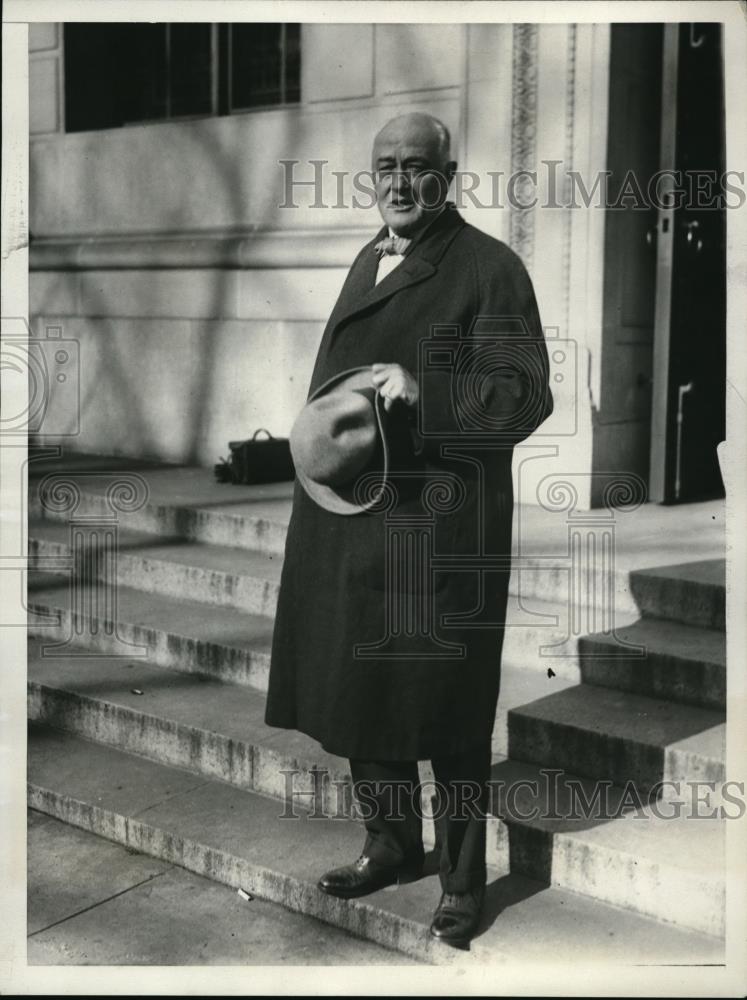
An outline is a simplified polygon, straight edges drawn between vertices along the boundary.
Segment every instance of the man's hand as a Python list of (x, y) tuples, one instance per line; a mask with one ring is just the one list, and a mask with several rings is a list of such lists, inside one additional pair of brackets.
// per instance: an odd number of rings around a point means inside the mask
[(373, 365), (372, 383), (384, 399), (385, 410), (389, 410), (395, 400), (400, 400), (408, 406), (415, 406), (419, 396), (418, 384), (413, 376), (398, 364), (377, 363)]

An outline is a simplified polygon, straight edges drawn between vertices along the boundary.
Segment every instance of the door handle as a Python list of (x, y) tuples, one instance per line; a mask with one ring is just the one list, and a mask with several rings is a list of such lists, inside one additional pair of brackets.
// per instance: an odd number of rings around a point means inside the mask
[(693, 220), (683, 224), (686, 232), (685, 238), (687, 243), (694, 248), (695, 252), (700, 252), (703, 246), (702, 240), (697, 236), (697, 232), (700, 228), (700, 224), (698, 220)]
[(677, 433), (676, 456), (675, 489), (675, 499), (679, 499), (681, 491), (681, 467), (684, 412), (684, 397), (694, 389), (694, 382), (690, 381), (689, 383), (680, 385), (678, 389), (678, 406), (676, 419)]

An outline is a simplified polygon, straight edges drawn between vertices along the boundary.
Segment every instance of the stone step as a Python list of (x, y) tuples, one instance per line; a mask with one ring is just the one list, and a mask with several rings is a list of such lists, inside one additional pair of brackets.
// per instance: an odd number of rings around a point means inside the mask
[[(202, 623), (206, 623), (210, 643), (218, 635), (246, 635), (247, 629), (246, 611), (252, 631), (271, 634), (270, 607), (274, 607), (279, 567), (274, 557), (224, 547), (175, 543), (173, 547), (151, 546), (136, 555), (129, 549), (117, 558), (117, 603), (120, 634), (135, 643), (143, 640), (131, 637), (134, 627), (143, 624), (142, 615), (150, 628), (162, 622), (162, 630), (171, 636), (167, 643), (173, 646), (184, 622), (191, 621), (195, 631), (186, 633), (203, 642)], [(556, 675), (578, 682), (581, 678), (577, 638), (569, 636), (567, 607), (537, 600), (522, 601), (509, 597), (502, 663), (546, 672), (550, 668)], [(70, 573), (59, 571), (69, 564), (70, 550), (66, 542), (68, 527), (55, 524), (29, 540), (33, 566), (50, 566), (54, 571), (32, 568), (29, 574), (29, 599), (40, 614), (59, 613), (70, 609)], [(102, 601), (85, 582), (75, 584), (79, 607), (95, 608)], [(106, 642), (107, 629), (95, 627), (95, 615), (87, 614), (92, 626), (87, 631), (93, 644)], [(146, 536), (130, 533), (124, 536), (136, 547)], [(621, 615), (617, 619), (619, 628), (631, 623), (629, 618)], [(264, 625), (257, 625), (259, 608), (266, 612)], [(228, 653), (232, 663), (235, 656), (232, 642)], [(146, 599), (136, 596), (139, 591), (151, 595)], [(217, 630), (210, 624), (215, 617)]]
[[(661, 619), (643, 618), (630, 625), (617, 629), (615, 638), (602, 634), (587, 635), (579, 638), (580, 670), (582, 682), (662, 699), (714, 709), (726, 709), (726, 637), (724, 632)], [(633, 646), (644, 649), (643, 657)]]
[[(120, 636), (134, 642), (142, 642), (142, 625), (146, 625), (154, 657), (162, 664), (179, 666), (182, 653), (190, 663), (194, 658), (194, 643), (209, 643), (212, 674), (222, 677), (220, 639), (241, 636), (241, 652), (234, 641), (226, 642), (227, 679), (241, 682), (241, 670), (257, 688), (266, 689), (271, 612), (275, 604), (280, 567), (278, 558), (244, 550), (179, 542), (154, 544), (152, 536), (122, 531), (122, 547), (117, 560), (117, 613)], [(668, 622), (632, 621), (620, 613), (615, 633), (571, 638), (568, 606), (509, 597), (502, 660), (504, 667), (546, 673), (549, 669), (559, 678), (577, 683), (582, 681), (709, 707), (723, 707), (725, 698), (725, 655), (723, 634)], [(30, 575), (30, 600), (40, 611), (66, 613), (70, 605), (70, 577), (34, 569)], [(51, 565), (70, 556), (67, 526), (37, 522), (29, 545), (35, 565)], [(110, 649), (108, 630), (89, 613), (89, 626), (84, 629), (94, 650)], [(96, 608), (95, 601), (85, 584), (76, 585), (80, 607)], [(255, 635), (251, 668), (240, 668), (238, 663)], [(198, 664), (183, 669), (200, 669)]]
[[(161, 650), (159, 662), (167, 665), (185, 635), (195, 642), (208, 641), (215, 652), (217, 637), (258, 635), (262, 641), (256, 650), (258, 663), (262, 661), (273, 628), (269, 615), (258, 615), (258, 607), (267, 612), (276, 599), (272, 578), (280, 571), (272, 557), (214, 546), (187, 544), (183, 550), (176, 544), (173, 565), (169, 548), (155, 547), (157, 558), (135, 556), (129, 552), (118, 557), (117, 616), (120, 636), (140, 644), (140, 626), (145, 625)], [(538, 601), (524, 602), (509, 598), (502, 664), (547, 672), (549, 668), (558, 676), (577, 683), (581, 680), (577, 638), (570, 638), (563, 607)], [(71, 605), (71, 574), (59, 572), (69, 561), (70, 550), (62, 538), (68, 528), (55, 525), (49, 533), (30, 541), (33, 565), (54, 566), (53, 560), (60, 560), (55, 571), (32, 569), (29, 574), (29, 600), (40, 615), (67, 614)], [(104, 652), (109, 635), (100, 616), (90, 613), (102, 604), (102, 598), (89, 583), (77, 580), (75, 590), (77, 607), (90, 609), (84, 617), (90, 626), (83, 629), (92, 647)], [(253, 684), (266, 689), (266, 663), (263, 671), (255, 670)], [(236, 642), (226, 643), (231, 672), (235, 671)], [(238, 563), (245, 575), (226, 570), (227, 565)], [(621, 616), (618, 621), (621, 626), (629, 622)], [(190, 622), (190, 630), (184, 633), (184, 624)], [(31, 622), (34, 635), (39, 624)], [(211, 669), (219, 672), (217, 661)], [(241, 680), (233, 675), (224, 679)]]
[[(262, 615), (273, 616), (276, 606), (282, 562), (281, 557), (246, 549), (188, 541), (119, 528), (116, 578), (119, 586)], [(504, 643), (504, 661), (545, 670), (550, 667), (560, 675), (580, 681), (577, 639), (571, 637), (570, 611), (566, 603), (550, 603), (535, 598), (518, 601), (514, 598), (509, 603), (508, 628)], [(45, 573), (45, 567), (54, 572), (72, 565), (69, 524), (36, 518), (29, 523), (29, 562), (33, 569)], [(618, 628), (630, 622), (630, 616), (617, 615)], [(109, 564), (99, 559), (98, 567), (109, 572)], [(91, 562), (86, 562), (86, 572), (90, 571)]]
[[(62, 461), (36, 461), (30, 465), (29, 514), (32, 518), (66, 522), (71, 516), (110, 520), (113, 512), (121, 529), (148, 533), (163, 537), (256, 551), (282, 558), (291, 506), (293, 483), (237, 486), (216, 483), (209, 470), (192, 467), (161, 466), (124, 459), (74, 456), (75, 472)], [(550, 525), (546, 511), (517, 506), (514, 534), (514, 567), (511, 579), (511, 594), (551, 602), (572, 603), (589, 608), (583, 632), (608, 627), (599, 619), (612, 613), (604, 592), (614, 592), (614, 610), (619, 615), (634, 615), (640, 608), (645, 614), (723, 629), (724, 560), (708, 558), (685, 566), (665, 566), (639, 570), (638, 566), (649, 566), (659, 547), (665, 556), (671, 551), (661, 547), (663, 525), (659, 526), (647, 546), (640, 552), (629, 526), (616, 540), (617, 556), (610, 569), (572, 563), (567, 553), (565, 521)], [(722, 536), (704, 531), (704, 554), (720, 550)], [(137, 500), (123, 502), (115, 487), (120, 482), (130, 483)], [(661, 510), (646, 511), (647, 520), (661, 520)], [(634, 584), (633, 574), (646, 574)]]
[[(95, 741), (285, 801), (290, 813), (303, 807), (328, 816), (353, 815), (348, 762), (324, 752), (316, 742), (300, 733), (275, 730), (263, 724), (264, 700), (257, 692), (189, 675), (179, 675), (142, 662), (125, 664), (103, 659), (44, 657), (39, 642), (29, 648), (29, 717)], [(571, 775), (555, 776), (495, 755), (493, 769), (493, 815), (488, 821), (488, 863), (503, 868), (708, 933), (719, 934), (723, 928), (723, 821), (715, 819), (688, 820), (683, 808), (638, 809), (638, 815), (625, 816), (621, 789), (599, 786)], [(595, 791), (605, 797), (583, 813), (582, 801), (593, 802)], [(425, 821), (426, 843), (434, 843), (433, 823)], [(425, 783), (432, 775), (426, 766), (421, 771)], [(682, 886), (689, 888), (683, 906)]]
[[(275, 613), (282, 561), (280, 556), (234, 547), (195, 543), (183, 538), (171, 538), (119, 528), (116, 562), (116, 578), (119, 585), (221, 607), (230, 607), (260, 615), (271, 616)], [(34, 518), (29, 524), (29, 566), (43, 570), (45, 566), (61, 565), (62, 559), (71, 564), (70, 526), (66, 523)]]
[[(29, 641), (29, 670), (43, 683), (56, 687), (55, 678), (67, 677), (84, 694), (90, 684), (98, 684), (100, 678), (106, 678), (105, 685), (99, 692), (102, 697), (108, 689), (128, 698), (128, 704), (141, 709), (144, 703), (142, 696), (128, 694), (132, 688), (143, 690), (150, 671), (156, 669), (154, 684), (148, 683), (149, 699), (160, 698), (158, 692), (163, 688), (165, 701), (154, 701), (160, 712), (167, 714), (171, 698), (177, 695), (196, 700), (195, 707), (200, 712), (203, 707), (203, 690), (210, 690), (210, 702), (220, 706), (220, 713), (230, 712), (232, 704), (243, 705), (242, 697), (255, 706), (251, 714), (252, 719), (263, 717), (265, 687), (253, 682), (267, 674), (254, 669), (214, 672), (209, 658), (206, 669), (201, 669), (201, 650), (210, 648), (207, 642), (184, 639), (185, 646), (174, 633), (169, 633), (154, 648), (153, 656), (111, 656), (107, 649), (95, 649), (92, 644), (67, 645), (62, 652), (53, 645), (55, 636), (42, 635), (40, 630)], [(509, 743), (508, 716), (510, 710), (571, 686), (572, 682), (560, 677), (549, 677), (538, 672), (503, 667), (501, 674), (501, 687), (491, 746), (495, 755), (507, 756)], [(180, 656), (183, 649), (190, 655), (185, 668), (180, 668)], [(312, 741), (299, 735), (299, 739), (306, 750)], [(267, 729), (268, 733), (277, 734), (281, 731)], [(218, 714), (216, 720), (225, 716)]]
[(711, 559), (682, 564), (635, 570), (631, 575), (630, 586), (633, 597), (642, 614), (653, 617), (667, 619), (691, 625), (723, 631), (725, 627), (725, 559)]
[[(193, 531), (191, 517), (185, 523), (180, 508), (159, 508), (160, 516), (150, 522), (141, 511), (118, 515), (118, 577), (123, 584), (164, 593), (179, 593), (182, 586), (195, 599), (230, 605), (254, 612), (272, 614), (276, 603), (284, 546), (276, 537), (273, 543), (255, 547), (261, 528), (256, 526), (251, 514), (240, 515), (252, 529), (239, 535), (227, 535), (221, 526), (225, 512), (203, 511), (200, 532)], [(534, 604), (558, 603), (554, 611), (563, 620), (569, 620), (567, 570), (530, 558), (522, 568), (515, 567), (510, 580), (510, 593)], [(41, 510), (37, 504), (28, 527), (30, 564), (35, 568), (54, 567), (56, 561), (70, 558), (70, 527), (66, 516), (54, 510)], [(626, 589), (627, 576), (621, 573), (617, 582), (617, 604), (610, 621), (637, 616), (637, 611)], [(104, 501), (99, 495), (83, 492), (80, 503), (82, 516), (91, 517), (103, 511)], [(602, 616), (593, 608), (583, 610), (584, 619), (593, 629)], [(279, 531), (285, 532), (285, 522), (280, 519), (274, 527)], [(211, 529), (206, 522), (217, 521)]]
[(100, 587), (77, 584), (73, 588), (68, 576), (30, 570), (28, 577), (29, 634), (43, 638), (46, 644), (57, 642), (86, 648), (89, 652), (130, 661), (148, 657), (163, 667), (202, 674), (266, 691), (273, 623), (270, 618), (226, 608), (119, 586), (113, 606), (105, 607)]
[(241, 486), (217, 483), (209, 470), (203, 468), (147, 465), (138, 468), (132, 460), (103, 459), (85, 463), (85, 456), (75, 456), (75, 463), (88, 465), (79, 471), (66, 467), (64, 462), (32, 462), (30, 466), (28, 505), (29, 517), (68, 522), (71, 517), (111, 521), (113, 513), (121, 528), (162, 536), (255, 550), (268, 554), (283, 555), (294, 483)]
[[(121, 651), (128, 656), (127, 643), (148, 648), (148, 653), (159, 665), (207, 673), (233, 682), (247, 683), (266, 691), (273, 618), (224, 605), (119, 585), (109, 604), (116, 600), (116, 613), (98, 614), (104, 602), (103, 587), (77, 579), (73, 587), (70, 575), (30, 569), (28, 576), (28, 605), (33, 614), (28, 624), (32, 635), (47, 635), (51, 640), (73, 637), (76, 644), (100, 653)], [(552, 679), (579, 682), (580, 676), (576, 639), (569, 640), (559, 618), (559, 608), (534, 602), (531, 609), (521, 608), (515, 599), (509, 600), (502, 666), (515, 666), (529, 673), (553, 671)], [(70, 611), (73, 605), (76, 609), (74, 629)], [(113, 617), (121, 642), (113, 635)]]
[(723, 712), (680, 704), (586, 684), (568, 688), (509, 711), (509, 757), (543, 766), (561, 768), (591, 778), (609, 779), (620, 785), (632, 781), (640, 792), (647, 794), (660, 782), (702, 781), (719, 783), (725, 781), (725, 717)]
[[(719, 938), (670, 925), (499, 869), (490, 869), (483, 926), (468, 952), (456, 951), (430, 939), (426, 928), (441, 893), (436, 879), (431, 876), (357, 900), (337, 900), (319, 892), (315, 884), (322, 871), (357, 857), (361, 844), (360, 826), (345, 819), (315, 819), (308, 815), (282, 820), (275, 800), (32, 723), (29, 735), (28, 806), (136, 850), (319, 919), (421, 961), (433, 963), (496, 963), (510, 961), (546, 961), (548, 952), (567, 962), (587, 961), (591, 952), (597, 960), (630, 963), (715, 963), (723, 961), (723, 944)], [(429, 873), (435, 859), (429, 856)]]
[(509, 838), (509, 870), (668, 922), (717, 935), (724, 934), (725, 904), (725, 822), (742, 814), (744, 805), (741, 793), (728, 802), (719, 795), (693, 806), (693, 790), (684, 786), (675, 799), (643, 805), (638, 796), (604, 781), (591, 781), (558, 769), (538, 768), (509, 759), (495, 762), (491, 770), (492, 810), (500, 829)]
[[(613, 628), (605, 632), (576, 634), (578, 613), (585, 614), (587, 609), (571, 608), (566, 604), (509, 596), (502, 662), (513, 667), (554, 673), (565, 679), (711, 709), (724, 709), (726, 704), (726, 645), (724, 632), (665, 619), (640, 618), (638, 612), (628, 613), (616, 611)], [(589, 615), (589, 624), (593, 624), (593, 615)]]

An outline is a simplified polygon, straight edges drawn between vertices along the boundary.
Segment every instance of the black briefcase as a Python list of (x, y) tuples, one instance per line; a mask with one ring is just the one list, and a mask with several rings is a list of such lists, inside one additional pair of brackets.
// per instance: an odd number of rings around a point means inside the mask
[[(220, 482), (228, 482), (247, 485), (290, 481), (294, 479), (295, 473), (288, 439), (274, 438), (266, 428), (261, 428), (256, 431), (251, 439), (229, 442), (230, 455), (228, 459), (222, 459), (215, 467), (216, 479)], [(261, 434), (265, 434), (266, 438), (257, 438)]]

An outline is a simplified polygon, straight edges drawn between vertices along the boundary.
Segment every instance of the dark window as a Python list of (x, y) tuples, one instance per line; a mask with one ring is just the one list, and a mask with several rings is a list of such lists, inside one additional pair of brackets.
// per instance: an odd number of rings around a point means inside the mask
[(214, 100), (212, 82), (213, 71), (212, 60), (213, 47), (212, 26), (199, 24), (174, 24), (169, 26), (167, 61), (169, 77), (169, 105), (166, 117), (212, 113)]
[(216, 114), (300, 101), (300, 26), (296, 24), (259, 24), (221, 25), (186, 23), (176, 24), (75, 24), (64, 25), (65, 121), (68, 132), (115, 127), (134, 123)]
[(299, 24), (236, 24), (230, 26), (230, 110), (239, 110), (259, 106), (298, 101), (300, 92)]

